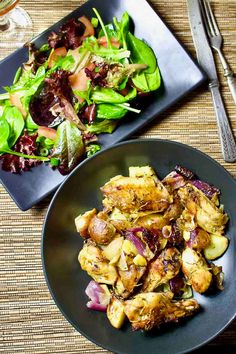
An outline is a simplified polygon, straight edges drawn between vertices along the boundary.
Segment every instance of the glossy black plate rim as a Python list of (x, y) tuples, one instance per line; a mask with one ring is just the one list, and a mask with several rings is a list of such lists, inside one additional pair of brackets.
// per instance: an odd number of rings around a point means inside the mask
[[(109, 350), (113, 350), (112, 347), (105, 346), (99, 341), (94, 339), (88, 335), (75, 324), (67, 315), (63, 308), (63, 307), (57, 299), (51, 287), (46, 268), (45, 264), (44, 251), (44, 245), (46, 225), (50, 215), (54, 202), (57, 198), (64, 186), (67, 182), (73, 175), (77, 173), (81, 166), (85, 164), (90, 163), (99, 155), (105, 154), (107, 150), (114, 150), (120, 146), (126, 145), (139, 144), (150, 142), (164, 143), (170, 144), (184, 148), (194, 152), (207, 159), (215, 165), (225, 173), (230, 180), (234, 183), (236, 189), (236, 181), (228, 171), (219, 163), (208, 155), (197, 149), (193, 147), (186, 144), (170, 140), (165, 139), (151, 138), (143, 138), (139, 139), (136, 139), (124, 141), (109, 147), (99, 152), (95, 155), (87, 159), (82, 162), (70, 173), (57, 190), (52, 199), (48, 208), (45, 218), (42, 230), (41, 245), (41, 252), (42, 266), (45, 279), (50, 293), (55, 303), (60, 311), (64, 317), (75, 329), (77, 331), (90, 341), (104, 349)], [(207, 339), (192, 347), (187, 350), (176, 353), (177, 354), (181, 354), (188, 353), (194, 350), (198, 349), (203, 346), (210, 342), (226, 329), (233, 321), (236, 317), (236, 309), (232, 316), (224, 326), (213, 335)], [(124, 354), (129, 354), (126, 352), (120, 351), (115, 353)]]

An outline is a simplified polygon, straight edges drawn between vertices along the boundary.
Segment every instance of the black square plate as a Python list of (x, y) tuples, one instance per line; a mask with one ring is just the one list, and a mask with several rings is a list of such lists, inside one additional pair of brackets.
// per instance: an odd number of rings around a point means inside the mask
[[(96, 7), (102, 16), (105, 23), (110, 22), (114, 16), (120, 18), (123, 12), (127, 11), (130, 15), (134, 23), (136, 36), (144, 40), (152, 47), (156, 54), (163, 81), (162, 89), (153, 95), (152, 99), (145, 107), (141, 114), (135, 116), (131, 114), (127, 116), (113, 134), (100, 135), (99, 141), (101, 142), (103, 148), (110, 146), (126, 138), (139, 129), (151, 121), (161, 113), (201, 84), (205, 79), (204, 75), (189, 55), (146, 0), (111, 0), (107, 1), (99, 0), (90, 0), (44, 32), (33, 40), (37, 47), (47, 42), (47, 38), (52, 30), (57, 31), (62, 24), (71, 18), (78, 17), (84, 15), (90, 17), (95, 16), (91, 8)], [(65, 178), (57, 171), (53, 171), (49, 166), (41, 165), (34, 168), (29, 172), (24, 172), (19, 175), (11, 174), (0, 169), (0, 180), (16, 203), (21, 210), (26, 210), (30, 208), (59, 186)], [(27, 61), (28, 53), (27, 48), (21, 48), (12, 54), (0, 63), (0, 82), (1, 86), (11, 85), (15, 73), (17, 69), (23, 62)]]

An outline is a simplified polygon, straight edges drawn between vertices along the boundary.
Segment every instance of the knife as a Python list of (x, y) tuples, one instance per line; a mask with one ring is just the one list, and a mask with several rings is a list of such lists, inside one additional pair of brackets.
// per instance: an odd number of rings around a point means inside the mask
[(187, 0), (189, 20), (190, 26), (199, 64), (207, 75), (209, 80), (209, 84), (208, 85), (212, 95), (213, 103), (215, 111), (217, 122), (220, 138), (221, 146), (223, 157), (226, 162), (232, 162), (236, 161), (236, 145), (235, 141), (229, 122), (225, 109), (221, 94), (219, 88), (219, 82), (216, 70), (214, 59), (211, 48), (209, 45), (202, 18), (201, 7), (200, 0)]

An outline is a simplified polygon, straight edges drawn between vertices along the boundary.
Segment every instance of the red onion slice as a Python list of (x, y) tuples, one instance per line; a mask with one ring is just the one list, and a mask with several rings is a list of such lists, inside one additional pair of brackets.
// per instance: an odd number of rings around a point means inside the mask
[(86, 295), (92, 300), (87, 303), (87, 307), (94, 310), (101, 311), (106, 311), (107, 306), (109, 302), (110, 297), (98, 283), (92, 280), (88, 285), (85, 291)]
[(143, 255), (145, 250), (145, 246), (138, 236), (135, 235), (136, 232), (144, 231), (143, 230), (142, 228), (137, 228), (132, 230), (131, 230), (126, 233), (126, 239), (133, 243), (137, 250), (139, 254)]
[(97, 311), (106, 312), (107, 308), (107, 306), (103, 305), (100, 304), (92, 301), (89, 301), (86, 306), (90, 309)]
[(214, 194), (220, 194), (220, 190), (217, 188), (207, 183), (200, 180), (192, 180), (191, 183), (193, 185), (198, 189), (202, 191), (207, 197), (211, 199), (212, 198)]

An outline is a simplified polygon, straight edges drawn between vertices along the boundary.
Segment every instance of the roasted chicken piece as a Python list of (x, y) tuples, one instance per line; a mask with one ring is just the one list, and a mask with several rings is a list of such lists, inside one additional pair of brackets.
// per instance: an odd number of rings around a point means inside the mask
[(224, 229), (226, 222), (227, 224), (228, 219), (227, 215), (222, 212), (212, 201), (205, 196), (203, 192), (202, 192), (194, 186), (190, 184), (186, 185), (178, 190), (178, 194), (180, 198), (182, 203), (189, 211), (193, 215), (194, 215), (197, 223), (201, 228), (210, 233), (222, 233)]
[(164, 226), (168, 224), (168, 220), (164, 218), (163, 214), (159, 213), (154, 213), (145, 216), (139, 217), (134, 223), (134, 227), (142, 227), (149, 230), (161, 230)]
[(124, 287), (124, 292), (120, 294), (123, 298), (125, 298), (133, 292), (139, 281), (145, 272), (146, 268), (145, 266), (141, 267), (137, 266), (134, 264), (133, 264), (129, 266), (128, 270), (118, 270), (118, 271), (120, 278), (121, 281)]
[(157, 259), (150, 263), (148, 270), (145, 276), (142, 288), (142, 292), (148, 292), (152, 291), (160, 285), (165, 283), (174, 277), (178, 274), (182, 264), (180, 252), (174, 247), (172, 247), (163, 250)]
[(212, 274), (209, 269), (211, 269), (210, 268), (201, 254), (197, 252), (190, 248), (187, 248), (183, 251), (182, 256), (182, 270), (188, 281), (192, 286), (195, 291), (199, 293), (203, 293), (207, 291), (207, 290), (211, 284), (212, 280)]
[(79, 254), (78, 259), (82, 269), (86, 271), (93, 279), (99, 283), (105, 284), (112, 285), (116, 282), (117, 277), (117, 273), (116, 268), (112, 265), (104, 258), (101, 250), (97, 246), (90, 242), (85, 243), (82, 249)]
[(184, 209), (182, 205), (179, 197), (177, 196), (179, 195), (174, 195), (173, 203), (169, 205), (168, 209), (165, 211), (163, 217), (167, 222), (168, 223), (173, 220), (175, 220), (180, 217), (181, 213), (182, 215), (183, 209)]
[(184, 300), (176, 302), (172, 301), (172, 295), (169, 293), (161, 293), (149, 292), (147, 293), (141, 293), (137, 295), (132, 299), (125, 301), (125, 305), (124, 310), (126, 315), (131, 323), (134, 330), (138, 330), (142, 329), (147, 331), (152, 329), (153, 327), (157, 327), (164, 323), (171, 322), (176, 322), (179, 318), (188, 316), (193, 314), (199, 307), (199, 305), (195, 299)]
[(124, 212), (132, 213), (140, 211), (146, 211), (161, 212), (167, 209), (170, 203), (174, 200), (162, 183), (155, 179), (156, 178), (146, 176), (137, 178), (138, 177), (131, 177), (117, 176), (113, 178), (101, 188), (101, 190), (105, 197), (103, 204), (106, 209), (111, 210), (115, 207)]

